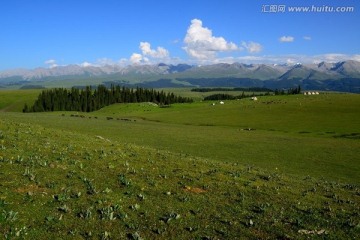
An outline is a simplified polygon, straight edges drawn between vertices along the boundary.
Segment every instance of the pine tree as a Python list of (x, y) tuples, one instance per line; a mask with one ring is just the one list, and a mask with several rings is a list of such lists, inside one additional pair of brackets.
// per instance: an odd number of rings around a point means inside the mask
[(180, 103), (185, 102), (191, 102), (191, 99), (178, 96), (176, 96), (172, 93), (166, 93), (163, 91), (156, 91), (153, 89), (145, 89), (138, 87), (136, 89), (132, 89), (113, 85), (108, 90), (104, 85), (100, 85), (93, 91), (90, 85), (84, 89), (80, 90), (76, 88), (69, 90), (62, 88), (58, 88), (50, 90), (45, 90), (41, 92), (32, 107), (24, 104), (23, 112), (62, 111), (78, 111), (89, 112), (94, 111), (106, 106), (117, 103), (154, 102), (163, 105), (167, 105), (178, 102)]
[(25, 103), (23, 110), (24, 114), (25, 113), (29, 112), (29, 108), (27, 104)]

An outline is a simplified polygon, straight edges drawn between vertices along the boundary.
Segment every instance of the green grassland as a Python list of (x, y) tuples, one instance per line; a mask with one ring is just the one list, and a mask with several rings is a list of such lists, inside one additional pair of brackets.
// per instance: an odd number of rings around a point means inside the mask
[[(184, 97), (188, 97), (193, 99), (197, 101), (200, 101), (206, 97), (215, 94), (227, 94), (235, 96), (239, 96), (242, 95), (243, 91), (217, 91), (201, 92), (191, 91), (192, 88), (163, 88), (164, 91), (168, 92), (172, 92), (176, 95), (179, 95)], [(256, 93), (249, 91), (251, 92), (245, 92), (243, 93), (247, 95), (258, 94), (264, 94), (267, 92), (256, 92)]]
[[(18, 103), (31, 102), (36, 90), (27, 90), (22, 97), (7, 91), (0, 100), (0, 224), (0, 234), (6, 238), (41, 239), (174, 239), (325, 239), (355, 239), (360, 233), (360, 218), (358, 214), (360, 206), (360, 110), (360, 95), (350, 94), (325, 94), (314, 96), (272, 96), (260, 97), (258, 101), (243, 100), (225, 101), (224, 105), (198, 101), (190, 104), (175, 104), (168, 108), (161, 108), (151, 103), (116, 104), (91, 113), (60, 112), (22, 114), (12, 103), (17, 99)], [(183, 96), (191, 93), (184, 91)]]
[(23, 108), (25, 103), (33, 103), (34, 101), (41, 91), (42, 90), (0, 90), (0, 111), (5, 112), (3, 111), (12, 112), (21, 112)]

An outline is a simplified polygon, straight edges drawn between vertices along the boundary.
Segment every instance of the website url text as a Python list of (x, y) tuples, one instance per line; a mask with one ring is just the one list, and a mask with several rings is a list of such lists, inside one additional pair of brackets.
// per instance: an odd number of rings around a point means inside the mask
[(266, 13), (283, 13), (287, 12), (298, 13), (347, 13), (354, 12), (355, 8), (351, 6), (329, 6), (325, 5), (319, 6), (311, 5), (313, 6), (296, 6), (276, 5), (262, 5), (261, 12)]

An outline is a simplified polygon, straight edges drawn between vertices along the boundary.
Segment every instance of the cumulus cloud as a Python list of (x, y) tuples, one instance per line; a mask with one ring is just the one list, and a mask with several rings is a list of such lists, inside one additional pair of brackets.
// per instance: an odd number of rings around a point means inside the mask
[(130, 62), (133, 64), (138, 64), (142, 62), (143, 58), (143, 57), (142, 55), (137, 53), (133, 53), (130, 58)]
[(279, 38), (279, 41), (282, 42), (293, 42), (295, 40), (294, 37), (290, 36), (283, 36)]
[(133, 53), (131, 57), (130, 58), (130, 62), (134, 64), (146, 63), (151, 62), (151, 60), (163, 61), (167, 61), (169, 58), (169, 51), (162, 47), (157, 47), (156, 49), (152, 49), (150, 43), (148, 42), (140, 42), (139, 49), (141, 50), (141, 54), (139, 53)]
[(165, 48), (159, 47), (158, 46), (156, 50), (152, 49), (150, 43), (146, 42), (140, 42), (140, 46), (139, 47), (142, 52), (143, 55), (145, 56), (149, 56), (153, 58), (166, 58), (169, 56), (169, 52)]
[(262, 51), (263, 47), (261, 44), (254, 42), (251, 41), (247, 43), (246, 42), (242, 42), (242, 46), (250, 53), (258, 53)]
[(212, 30), (202, 26), (202, 21), (198, 19), (193, 19), (187, 31), (186, 35), (184, 39), (185, 47), (183, 48), (187, 53), (190, 57), (201, 60), (214, 59), (217, 52), (228, 51), (232, 51), (239, 50), (239, 47), (235, 44), (231, 42), (226, 41), (223, 37), (216, 37), (212, 35)]
[(58, 66), (58, 63), (57, 65), (56, 60), (52, 59), (48, 60), (47, 59), (44, 63), (47, 65), (48, 65), (49, 68), (53, 68)]
[(303, 39), (309, 41), (313, 39), (309, 36), (304, 36)]

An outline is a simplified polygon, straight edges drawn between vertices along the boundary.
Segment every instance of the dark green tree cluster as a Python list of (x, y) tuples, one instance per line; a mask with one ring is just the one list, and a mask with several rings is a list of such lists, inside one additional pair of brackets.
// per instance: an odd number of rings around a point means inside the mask
[(33, 106), (29, 107), (26, 103), (23, 109), (23, 112), (36, 112), (59, 111), (70, 111), (91, 112), (116, 103), (154, 102), (160, 105), (167, 105), (175, 103), (179, 103), (192, 102), (193, 99), (176, 96), (172, 93), (166, 93), (163, 91), (157, 91), (153, 89), (148, 89), (140, 88), (132, 89), (124, 87), (112, 85), (108, 90), (104, 85), (100, 85), (94, 90), (90, 87), (80, 90), (76, 88), (72, 88), (71, 90), (60, 88), (42, 91), (35, 102)]
[(300, 84), (298, 87), (292, 88), (291, 88), (286, 91), (283, 89), (281, 90), (277, 89), (274, 91), (275, 95), (286, 95), (286, 94), (288, 95), (299, 94), (301, 93), (301, 89)]
[(274, 91), (268, 88), (260, 87), (240, 88), (242, 87), (230, 88), (224, 88), (218, 87), (216, 88), (194, 88), (190, 90), (193, 92), (205, 92), (222, 91), (238, 91), (255, 92), (272, 92)]
[(245, 92), (244, 92), (240, 95), (236, 96), (228, 94), (215, 94), (205, 97), (204, 100), (229, 100), (240, 99), (250, 97), (259, 96), (263, 96), (270, 95), (270, 93), (258, 94), (253, 93), (251, 94), (245, 94)]
[(288, 89), (288, 94), (300, 94), (301, 93), (301, 89), (300, 85), (297, 87)]
[(214, 94), (209, 96), (208, 96), (203, 99), (206, 100), (232, 100), (236, 99), (236, 96), (235, 96), (228, 94)]

